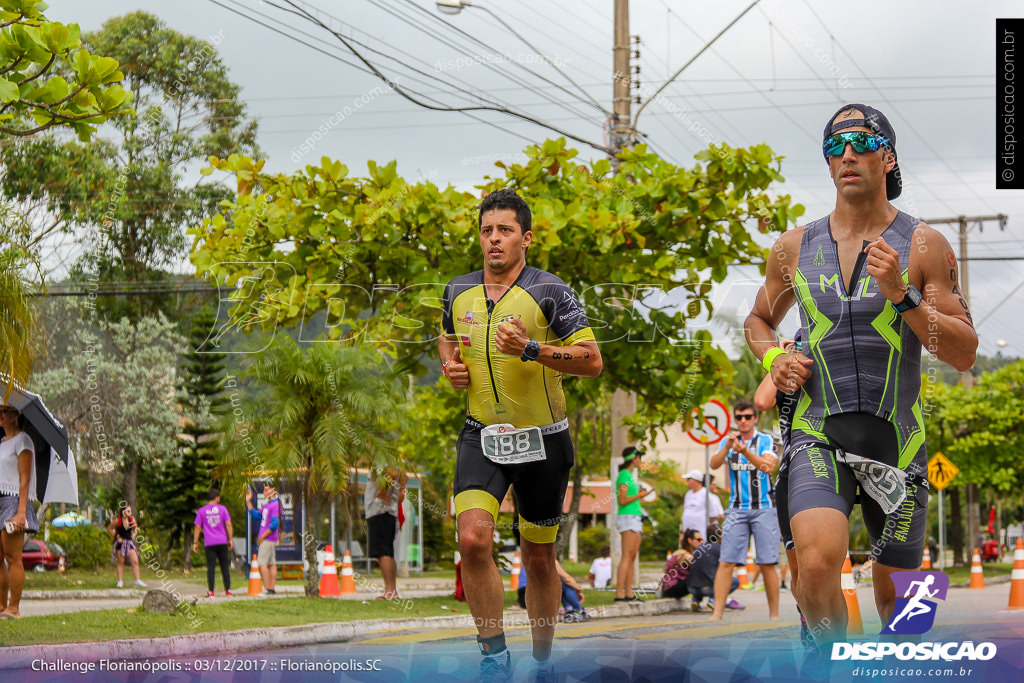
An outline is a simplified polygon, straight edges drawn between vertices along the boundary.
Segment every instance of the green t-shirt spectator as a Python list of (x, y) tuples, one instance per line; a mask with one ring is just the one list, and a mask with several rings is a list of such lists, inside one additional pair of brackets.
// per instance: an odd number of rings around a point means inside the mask
[[(618, 492), (622, 484), (627, 485), (627, 497), (634, 496), (640, 492), (639, 484), (635, 475), (630, 469), (623, 469), (618, 474), (615, 486), (615, 492), (616, 500), (618, 500)], [(618, 506), (617, 515), (634, 515), (638, 516), (642, 515), (642, 511), (639, 498), (623, 506)]]

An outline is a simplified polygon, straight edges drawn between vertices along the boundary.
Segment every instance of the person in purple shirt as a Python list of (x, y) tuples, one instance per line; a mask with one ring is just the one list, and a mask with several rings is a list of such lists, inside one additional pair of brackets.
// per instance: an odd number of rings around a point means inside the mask
[(198, 547), (200, 532), (203, 532), (206, 559), (208, 590), (208, 597), (214, 597), (215, 565), (219, 564), (224, 583), (226, 596), (231, 596), (230, 583), (230, 545), (233, 534), (231, 519), (227, 508), (220, 504), (220, 491), (212, 488), (208, 495), (208, 504), (198, 509), (194, 524), (193, 552), (198, 552)]
[(257, 560), (261, 576), (265, 589), (265, 594), (275, 595), (277, 573), (276, 560), (276, 545), (279, 537), (280, 513), (280, 506), (276, 488), (268, 483), (264, 488), (263, 493), (267, 501), (259, 510), (254, 509), (252, 498), (252, 489), (248, 489), (246, 493), (246, 503), (250, 518), (261, 523), (257, 538), (258, 550)]

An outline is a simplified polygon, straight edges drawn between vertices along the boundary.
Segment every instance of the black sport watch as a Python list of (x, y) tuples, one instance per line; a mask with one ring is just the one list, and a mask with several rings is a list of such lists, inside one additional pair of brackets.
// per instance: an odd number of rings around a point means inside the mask
[(912, 285), (909, 285), (904, 298), (899, 304), (893, 304), (896, 311), (901, 314), (906, 311), (918, 307), (922, 301), (922, 295), (918, 289)]
[(525, 362), (528, 361), (536, 361), (539, 355), (540, 349), (538, 342), (532, 339), (527, 344), (521, 357), (521, 361)]

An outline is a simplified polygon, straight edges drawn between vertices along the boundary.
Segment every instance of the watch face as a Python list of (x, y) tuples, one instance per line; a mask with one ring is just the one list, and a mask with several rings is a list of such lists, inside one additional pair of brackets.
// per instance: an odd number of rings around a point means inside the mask
[(908, 288), (904, 298), (899, 305), (895, 306), (896, 310), (901, 313), (919, 306), (922, 300), (922, 296), (919, 290), (911, 284)]

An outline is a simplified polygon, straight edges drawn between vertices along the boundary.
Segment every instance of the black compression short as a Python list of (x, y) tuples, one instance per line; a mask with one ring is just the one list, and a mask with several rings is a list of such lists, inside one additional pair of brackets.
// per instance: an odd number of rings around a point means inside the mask
[[(858, 497), (859, 484), (852, 470), (835, 459), (835, 451), (839, 449), (892, 466), (897, 465), (899, 448), (895, 431), (891, 423), (866, 413), (847, 413), (826, 418), (824, 430), (830, 444), (806, 442), (792, 449), (789, 462), (787, 499), (790, 519), (805, 510), (824, 507), (838, 510), (848, 517)], [(870, 538), (872, 555), (878, 563), (902, 569), (915, 569), (920, 566), (926, 533), (928, 496), (926, 451), (923, 444), (906, 470), (913, 476), (907, 485), (907, 498), (903, 505), (887, 516), (876, 501), (864, 492), (859, 494), (862, 513)]]
[(522, 537), (536, 543), (551, 543), (555, 540), (571, 469), (574, 463), (574, 447), (567, 429), (543, 436), (546, 460), (515, 465), (499, 465), (487, 459), (482, 452), (479, 426), (467, 421), (460, 433), (457, 445), (457, 458), (454, 482), (456, 516), (469, 509), (487, 509), (496, 519), (500, 503), (513, 483), (520, 518), (519, 523)]

